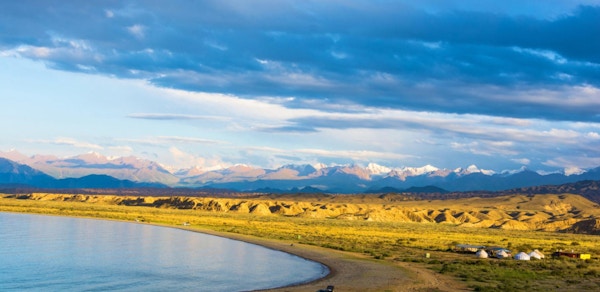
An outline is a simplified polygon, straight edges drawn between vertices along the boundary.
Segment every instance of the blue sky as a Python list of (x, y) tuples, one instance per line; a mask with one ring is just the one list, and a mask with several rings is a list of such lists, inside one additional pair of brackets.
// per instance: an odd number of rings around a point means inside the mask
[(239, 163), (272, 168), (291, 163), (361, 164), (372, 162), (392, 167), (432, 165), (446, 169), (473, 165), (498, 171), (525, 166), (533, 170), (584, 169), (600, 166), (600, 37), (600, 1), (283, 1), (218, 1), (10, 1), (0, 4), (0, 119), (2, 123), (0, 151), (15, 149), (27, 155), (40, 154), (71, 156), (92, 151), (109, 156), (136, 156), (156, 161), (174, 169), (194, 166), (211, 168)]

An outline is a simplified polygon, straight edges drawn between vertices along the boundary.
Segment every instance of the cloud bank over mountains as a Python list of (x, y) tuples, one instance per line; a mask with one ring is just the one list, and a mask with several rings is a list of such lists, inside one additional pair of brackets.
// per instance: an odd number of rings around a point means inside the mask
[[(61, 1), (21, 1), (5, 3), (0, 11), (0, 78), (6, 81), (1, 90), (8, 102), (0, 114), (11, 128), (4, 129), (0, 150), (23, 149), (29, 154), (53, 152), (67, 157), (88, 149), (108, 155), (145, 157), (176, 169), (198, 165), (208, 168), (244, 163), (267, 168), (287, 164), (346, 163), (394, 165), (438, 165), (448, 169), (466, 160), (491, 169), (515, 169), (525, 165), (534, 169), (592, 168), (600, 165), (600, 42), (600, 1), (546, 1), (524, 5), (518, 1), (503, 1), (502, 5), (486, 1), (231, 1), (144, 1), (140, 0), (65, 3)], [(29, 112), (27, 118), (14, 114)]]

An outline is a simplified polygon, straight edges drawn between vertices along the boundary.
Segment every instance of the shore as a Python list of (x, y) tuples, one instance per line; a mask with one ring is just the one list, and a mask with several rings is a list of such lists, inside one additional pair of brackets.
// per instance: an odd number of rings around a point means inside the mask
[[(387, 259), (376, 259), (371, 255), (344, 251), (288, 241), (213, 230), (196, 226), (185, 226), (168, 223), (141, 223), (213, 235), (258, 245), (288, 253), (323, 264), (329, 268), (330, 272), (327, 276), (307, 283), (302, 283), (290, 286), (265, 290), (263, 291), (318, 291), (330, 285), (335, 286), (335, 291), (467, 291), (465, 284), (451, 277), (437, 273), (427, 268), (421, 263), (404, 262)], [(6, 205), (2, 212), (11, 212), (41, 214), (53, 216), (65, 216), (131, 222), (118, 217), (100, 216), (104, 212), (114, 215), (114, 210), (85, 210), (79, 213), (73, 210), (69, 213), (62, 212), (47, 212), (59, 210), (59, 206), (52, 206), (39, 209), (32, 209), (21, 206), (22, 201), (13, 201), (20, 204)], [(36, 204), (41, 202), (31, 201)]]
[[(398, 267), (375, 262), (371, 260), (356, 258), (342, 252), (306, 245), (294, 243), (280, 242), (233, 234), (226, 234), (202, 230), (201, 232), (242, 241), (258, 245), (292, 254), (321, 263), (328, 267), (331, 272), (325, 277), (311, 282), (288, 287), (266, 290), (267, 291), (317, 291), (320, 289), (324, 289), (329, 285), (334, 285), (337, 291), (383, 291), (388, 290), (395, 291), (392, 287), (399, 287), (398, 285), (407, 280), (406, 273)], [(196, 231), (193, 228), (187, 230)]]
[[(303, 283), (291, 286), (271, 289), (261, 291), (277, 292), (314, 291), (324, 289), (329, 285), (335, 286), (335, 291), (468, 291), (468, 289), (455, 280), (411, 263), (392, 263), (357, 254), (308, 245), (260, 238), (250, 236), (185, 227), (175, 226), (178, 228), (194, 232), (198, 232), (237, 240), (296, 255), (303, 258), (321, 263), (328, 267), (330, 272), (326, 277), (307, 283)], [(160, 225), (164, 226), (173, 227), (168, 225)]]

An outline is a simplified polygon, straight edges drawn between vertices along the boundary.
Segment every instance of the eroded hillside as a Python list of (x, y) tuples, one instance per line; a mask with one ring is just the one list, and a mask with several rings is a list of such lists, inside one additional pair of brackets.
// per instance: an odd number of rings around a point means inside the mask
[[(245, 213), (266, 216), (290, 216), (344, 220), (353, 220), (391, 222), (417, 222), (433, 224), (452, 224), (467, 227), (492, 228), (518, 230), (537, 230), (600, 234), (600, 206), (578, 195), (567, 194), (515, 195), (487, 198), (472, 198), (449, 200), (409, 201), (403, 200), (402, 196), (352, 195), (309, 195), (267, 196), (255, 198), (237, 198), (169, 197), (53, 194), (34, 193), (26, 195), (17, 195), (19, 199), (58, 201), (74, 201), (90, 203), (135, 206), (143, 206), (159, 208), (191, 209), (214, 212), (230, 212)], [(16, 195), (6, 195), (12, 197)]]

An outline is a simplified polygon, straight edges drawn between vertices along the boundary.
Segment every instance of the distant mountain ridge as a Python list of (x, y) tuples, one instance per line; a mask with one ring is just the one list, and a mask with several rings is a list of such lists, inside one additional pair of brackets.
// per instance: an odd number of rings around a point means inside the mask
[(155, 187), (166, 187), (157, 183), (151, 183), (135, 182), (127, 180), (120, 180), (110, 176), (93, 174), (78, 178), (73, 178), (57, 179), (42, 172), (25, 165), (0, 157), (0, 185), (11, 187), (32, 187), (57, 189), (80, 188), (132, 188)]
[(137, 182), (146, 182), (159, 183), (167, 185), (173, 185), (179, 182), (179, 178), (167, 170), (158, 163), (133, 157), (134, 156), (111, 159), (93, 152), (67, 158), (60, 158), (50, 155), (36, 155), (28, 157), (15, 151), (8, 152), (0, 152), (0, 156), (18, 163), (26, 165), (45, 173), (57, 179), (74, 178), (83, 177), (88, 175), (97, 174), (107, 175), (122, 180), (129, 180)]
[(557, 185), (586, 180), (600, 180), (600, 167), (568, 175), (564, 173), (541, 174), (524, 168), (514, 171), (497, 172), (480, 169), (473, 164), (465, 168), (447, 169), (440, 169), (434, 166), (392, 168), (371, 163), (364, 167), (357, 165), (339, 165), (335, 166), (315, 165), (285, 165), (275, 169), (264, 169), (241, 164), (217, 170), (203, 170), (197, 167), (187, 170), (171, 172), (158, 163), (134, 157), (125, 157), (110, 159), (95, 152), (68, 158), (39, 155), (28, 157), (15, 151), (0, 152), (0, 157), (5, 157), (0, 163), (0, 184), (17, 184), (55, 187), (93, 185), (98, 188), (113, 186), (134, 187), (147, 186), (225, 189), (244, 192), (268, 190), (274, 193), (281, 192), (307, 192), (352, 193), (375, 192), (386, 189), (422, 191), (427, 189), (453, 192), (468, 191), (496, 191), (546, 185)]
[(42, 172), (32, 168), (26, 165), (20, 164), (13, 161), (4, 158), (0, 158), (0, 183), (7, 185), (33, 185), (31, 186), (46, 185), (51, 183), (56, 180), (52, 177)]

